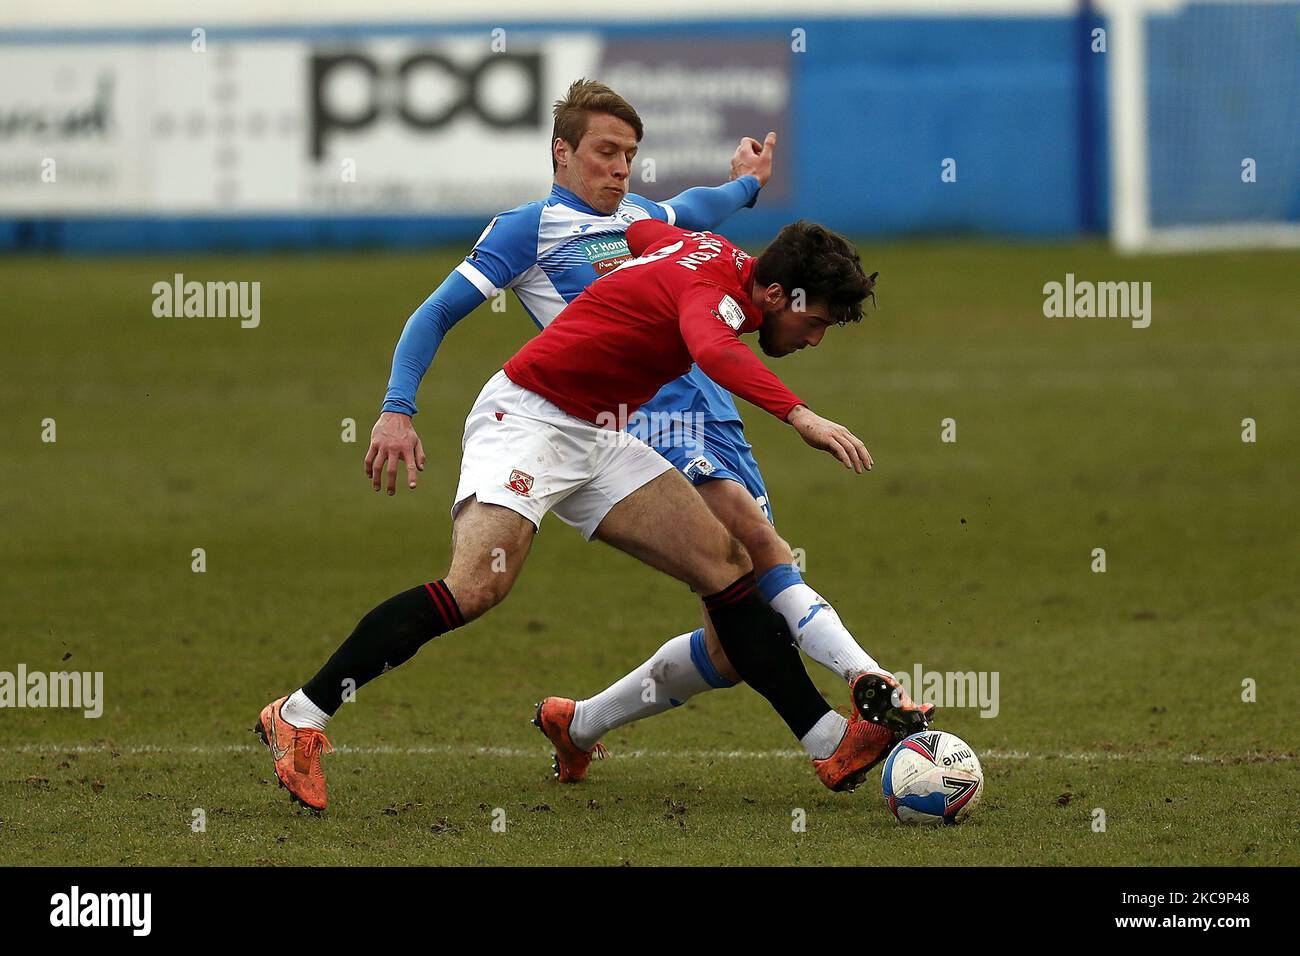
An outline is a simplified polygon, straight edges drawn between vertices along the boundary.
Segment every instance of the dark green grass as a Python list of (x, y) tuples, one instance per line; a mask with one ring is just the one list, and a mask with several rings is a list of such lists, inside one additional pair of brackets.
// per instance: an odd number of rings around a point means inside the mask
[[(0, 669), (104, 671), (107, 707), (98, 721), (68, 711), (0, 710), (0, 863), (1058, 863), (1300, 863), (1297, 762), (1300, 413), (1300, 276), (1285, 253), (1117, 260), (1102, 245), (895, 244), (865, 247), (867, 264), (882, 271), (878, 312), (776, 368), (816, 409), (861, 434), (878, 462), (873, 474), (855, 478), (758, 410), (743, 408), (783, 534), (807, 555), (806, 578), (832, 600), (866, 647), (891, 668), (1000, 672), (999, 716), (951, 709), (940, 723), (986, 754), (986, 797), (966, 828), (924, 833), (897, 827), (882, 806), (877, 775), (855, 796), (825, 793), (766, 704), (744, 688), (701, 696), (677, 712), (614, 732), (607, 741), (614, 753), (581, 788), (552, 785), (544, 743), (527, 721), (543, 694), (590, 695), (699, 617), (686, 589), (549, 522), (510, 601), (363, 691), (330, 730), (343, 751), (326, 760), (334, 803), (322, 820), (291, 811), (249, 729), (264, 702), (301, 684), (375, 602), (444, 572), (462, 421), (479, 387), (533, 329), (513, 298), (505, 315), (482, 309), (453, 332), (421, 390), (418, 426), (431, 462), (415, 494), (371, 494), (360, 465), (403, 319), (455, 262), (455, 255), (0, 261), (5, 310), (0, 358)], [(244, 331), (234, 319), (155, 319), (150, 286), (180, 271), (188, 278), (262, 281), (262, 326)], [(1140, 331), (1122, 320), (1043, 318), (1041, 286), (1069, 272), (1081, 279), (1152, 281), (1153, 325)], [(831, 701), (846, 704), (844, 688), (810, 664)], [(1241, 443), (1241, 419), (1258, 420), (1259, 442)], [(942, 418), (957, 419), (957, 443), (939, 442)], [(39, 441), (43, 418), (57, 419), (57, 444)], [(357, 443), (340, 442), (340, 420), (356, 419)], [(1095, 547), (1107, 549), (1107, 573), (1089, 571)], [(1241, 702), (1242, 679), (1258, 681), (1258, 702)], [(207, 573), (190, 572), (194, 547), (206, 549)], [(207, 811), (207, 833), (190, 831), (193, 808)], [(790, 832), (793, 809), (807, 811), (807, 833)], [(489, 828), (496, 807), (506, 810), (506, 833)], [(1092, 832), (1093, 809), (1106, 810), (1106, 833)]]

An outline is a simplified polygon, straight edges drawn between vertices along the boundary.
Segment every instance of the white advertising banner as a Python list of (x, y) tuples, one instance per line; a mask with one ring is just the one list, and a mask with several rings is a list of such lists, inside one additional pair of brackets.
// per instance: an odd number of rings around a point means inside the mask
[[(44, 43), (0, 45), (0, 215), (484, 215), (538, 197), (550, 187), (551, 104), (580, 76), (623, 79), (633, 105), (644, 99), (647, 134), (641, 154), (660, 154), (655, 181), (633, 174), (633, 190), (661, 198), (683, 186), (726, 179), (728, 154), (739, 137), (784, 128), (789, 96), (788, 50), (720, 40), (693, 54), (663, 40), (628, 38), (612, 43), (596, 33), (431, 33), (329, 40), (289, 38), (160, 42)], [(672, 78), (674, 113), (652, 94)]]

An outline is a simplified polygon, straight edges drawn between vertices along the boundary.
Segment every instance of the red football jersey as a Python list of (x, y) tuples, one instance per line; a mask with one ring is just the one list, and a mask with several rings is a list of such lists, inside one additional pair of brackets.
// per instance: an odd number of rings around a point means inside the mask
[(541, 395), (570, 414), (597, 425), (624, 427), (628, 418), (667, 383), (687, 373), (694, 361), (715, 383), (784, 420), (801, 401), (738, 337), (759, 328), (763, 315), (750, 299), (754, 259), (719, 235), (706, 232), (689, 232), (653, 219), (632, 223), (626, 237), (634, 258), (594, 282), (504, 365), (506, 374), (515, 384)]

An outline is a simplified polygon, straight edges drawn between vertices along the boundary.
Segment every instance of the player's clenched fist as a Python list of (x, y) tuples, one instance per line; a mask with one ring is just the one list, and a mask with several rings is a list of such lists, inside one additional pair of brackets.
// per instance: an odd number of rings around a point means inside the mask
[(424, 469), (426, 457), (410, 416), (394, 412), (383, 412), (373, 428), (370, 445), (365, 460), (365, 469), (375, 491), (380, 491), (385, 471), (387, 471), (387, 494), (395, 495), (398, 461), (405, 461), (409, 489), (415, 489), (417, 485), (417, 472)]
[(777, 136), (774, 131), (768, 133), (761, 144), (752, 138), (748, 137), (743, 138), (731, 158), (731, 179), (734, 180), (751, 173), (759, 180), (760, 186), (765, 186), (772, 173), (772, 166)]
[(858, 474), (873, 468), (873, 460), (861, 440), (845, 427), (815, 414), (805, 406), (799, 405), (786, 418), (808, 445), (831, 453), (847, 467), (852, 467)]

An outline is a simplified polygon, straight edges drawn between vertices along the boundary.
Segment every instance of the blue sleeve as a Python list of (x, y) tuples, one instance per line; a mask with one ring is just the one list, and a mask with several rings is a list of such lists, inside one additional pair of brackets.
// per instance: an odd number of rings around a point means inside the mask
[(382, 410), (413, 415), (417, 412), (415, 396), (421, 381), (446, 333), (461, 319), (483, 302), (486, 297), (472, 282), (459, 272), (452, 272), (409, 318), (395, 350), (389, 383)]
[(714, 187), (693, 187), (666, 201), (663, 205), (670, 206), (675, 214), (674, 225), (687, 230), (713, 230), (741, 208), (752, 207), (756, 201), (760, 188), (757, 178), (752, 175), (745, 175), (736, 180)]
[(487, 297), (492, 288), (507, 289), (519, 275), (537, 263), (539, 225), (544, 202), (532, 202), (500, 214), (491, 221), (480, 236), (465, 261), (485, 282), (474, 282)]

